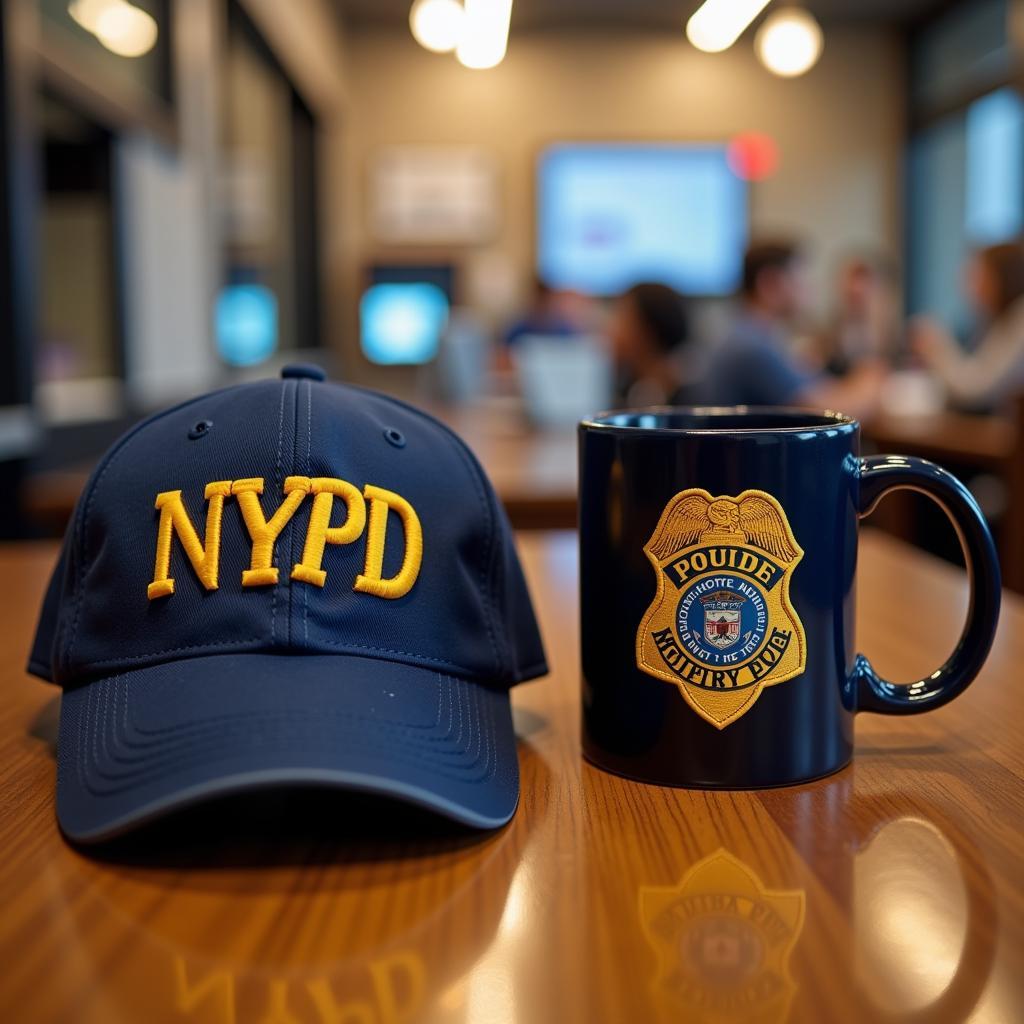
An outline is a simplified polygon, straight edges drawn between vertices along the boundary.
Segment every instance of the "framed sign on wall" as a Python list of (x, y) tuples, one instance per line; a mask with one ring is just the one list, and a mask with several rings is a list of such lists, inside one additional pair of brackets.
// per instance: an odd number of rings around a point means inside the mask
[(371, 171), (371, 230), (376, 241), (389, 244), (477, 244), (489, 241), (495, 235), (498, 219), (497, 164), (489, 152), (475, 146), (401, 145), (383, 148), (376, 154)]

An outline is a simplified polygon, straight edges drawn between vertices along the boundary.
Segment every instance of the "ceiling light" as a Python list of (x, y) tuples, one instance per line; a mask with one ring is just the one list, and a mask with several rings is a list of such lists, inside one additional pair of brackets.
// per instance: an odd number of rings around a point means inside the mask
[(706, 0), (685, 25), (687, 37), (694, 46), (705, 52), (719, 52), (729, 48), (767, 4), (770, 0)]
[(464, 7), (456, 0), (416, 0), (409, 11), (410, 27), (415, 40), (428, 51), (439, 53), (450, 52), (456, 48), (462, 36), (465, 18)]
[(68, 7), (68, 13), (81, 27), (93, 34), (102, 45), (114, 54), (124, 57), (139, 57), (150, 51), (156, 43), (159, 29), (156, 22), (150, 14), (125, 0), (74, 0)]
[(99, 16), (108, 8), (124, 2), (126, 0), (73, 0), (68, 6), (68, 13), (75, 22), (90, 33), (94, 33)]
[(122, 57), (139, 57), (150, 51), (155, 44), (158, 34), (157, 23), (149, 13), (129, 3), (121, 3), (107, 8), (98, 17), (95, 30), (96, 37), (108, 50)]
[(464, 31), (456, 49), (456, 57), (466, 68), (481, 69), (492, 68), (501, 62), (506, 53), (512, 4), (512, 0), (466, 0)]
[(775, 74), (784, 77), (794, 77), (805, 73), (817, 62), (823, 47), (823, 35), (819, 24), (811, 14), (801, 8), (786, 8), (776, 11), (765, 20), (755, 37), (755, 49), (759, 58), (766, 68)]

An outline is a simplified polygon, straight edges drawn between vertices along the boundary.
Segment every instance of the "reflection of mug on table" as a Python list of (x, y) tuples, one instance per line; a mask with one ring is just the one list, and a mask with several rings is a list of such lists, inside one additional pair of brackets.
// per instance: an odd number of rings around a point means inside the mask
[[(869, 1021), (873, 1024), (940, 1024), (968, 1019), (978, 1005), (1002, 1003), (993, 969), (998, 941), (1012, 941), (1012, 931), (1000, 927), (993, 883), (981, 854), (964, 829), (938, 807), (918, 800), (915, 812), (894, 817), (886, 800), (851, 796), (851, 777), (844, 774), (821, 786), (764, 794), (765, 809), (782, 831), (789, 854), (780, 856), (778, 842), (767, 844), (765, 862), (722, 848), (684, 869), (677, 883), (641, 886), (637, 903), (640, 928), (650, 949), (650, 995), (660, 1021), (686, 1020), (701, 1024), (776, 1023), (788, 1019)], [(807, 980), (814, 977), (831, 979), (826, 990)]]
[(639, 894), (639, 914), (644, 934), (657, 956), (658, 968), (653, 987), (673, 1000), (690, 1021), (708, 1022), (750, 1020), (772, 1022), (785, 1020), (796, 987), (789, 973), (789, 959), (803, 929), (805, 898), (803, 890), (777, 891), (766, 889), (752, 869), (722, 848), (690, 868), (675, 887), (642, 887)]

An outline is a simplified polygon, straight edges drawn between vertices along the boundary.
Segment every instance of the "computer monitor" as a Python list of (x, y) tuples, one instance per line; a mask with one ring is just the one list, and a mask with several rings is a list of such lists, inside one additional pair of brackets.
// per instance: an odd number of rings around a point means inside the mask
[(449, 316), (449, 299), (436, 284), (420, 281), (372, 284), (364, 293), (360, 302), (360, 336), (363, 353), (372, 362), (384, 365), (416, 365), (429, 362), (435, 358)]
[(733, 293), (739, 283), (742, 255), (748, 236), (748, 185), (729, 169), (725, 144), (641, 143), (562, 143), (547, 148), (542, 155), (538, 167), (537, 262), (539, 276), (551, 287), (600, 296), (614, 295), (641, 281), (663, 282), (688, 295), (717, 296)]
[(227, 364), (238, 367), (255, 366), (269, 359), (277, 349), (279, 331), (277, 298), (267, 286), (255, 283), (232, 283), (222, 288), (215, 304), (215, 334), (218, 353)]

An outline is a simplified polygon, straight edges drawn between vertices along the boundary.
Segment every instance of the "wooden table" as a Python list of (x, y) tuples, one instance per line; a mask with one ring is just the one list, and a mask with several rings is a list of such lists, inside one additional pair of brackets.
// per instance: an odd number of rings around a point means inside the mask
[(981, 468), (999, 471), (1016, 450), (1018, 428), (1012, 418), (993, 415), (969, 415), (952, 412), (943, 412), (932, 415), (920, 416), (879, 415), (863, 424), (863, 438), (885, 453), (917, 455), (939, 463), (962, 462)]
[[(928, 416), (878, 416), (863, 424), (864, 450), (915, 456), (935, 461), (977, 489), (980, 500), (986, 503), (1000, 556), (1004, 585), (1024, 593), (1024, 531), (1021, 526), (1024, 509), (1024, 459), (1019, 449), (1019, 423), (1024, 422), (1024, 400), (1020, 400), (1017, 415), (966, 415), (948, 411)], [(947, 548), (956, 547), (952, 527), (947, 528), (935, 509), (910, 492), (892, 494), (881, 506), (873, 522), (901, 539), (921, 542), (924, 535), (942, 534)], [(988, 477), (985, 485), (978, 484), (978, 476)], [(987, 503), (982, 491), (988, 491)], [(993, 500), (993, 486), (997, 493)]]
[[(515, 691), (523, 782), (522, 807), (509, 827), (485, 838), (457, 833), (433, 820), (327, 794), (285, 800), (268, 796), (174, 820), (97, 859), (65, 844), (53, 821), (54, 745), (59, 699), (55, 690), (24, 675), (21, 666), (54, 549), (50, 544), (0, 547), (0, 1019), (23, 1024), (297, 1024), (456, 1024), (608, 1024), (793, 1020), (802, 1022), (951, 1021), (1024, 1021), (1024, 689), (1024, 601), (1008, 596), (994, 652), (983, 675), (962, 699), (919, 718), (860, 717), (855, 766), (818, 783), (777, 791), (712, 793), (662, 789), (607, 775), (580, 760), (575, 545), (572, 534), (533, 534), (519, 540), (551, 660), (552, 676)], [(861, 643), (886, 675), (912, 679), (938, 663), (954, 642), (967, 601), (962, 574), (881, 535), (865, 532), (859, 584)]]

